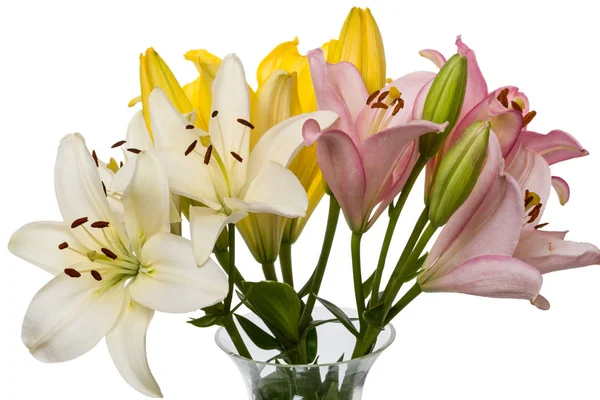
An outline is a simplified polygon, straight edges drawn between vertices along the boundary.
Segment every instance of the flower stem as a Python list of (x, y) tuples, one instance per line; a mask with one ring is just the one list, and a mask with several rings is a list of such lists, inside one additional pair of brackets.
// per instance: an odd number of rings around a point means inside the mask
[(354, 287), (357, 311), (361, 329), (363, 331), (364, 322), (363, 319), (363, 315), (365, 308), (365, 301), (362, 288), (363, 280), (362, 281), (361, 260), (360, 250), (362, 235), (361, 233), (353, 233), (351, 240), (352, 266)]
[(234, 271), (236, 270), (235, 263), (235, 224), (228, 224), (229, 242), (229, 254), (228, 265), (229, 275), (228, 280), (229, 286), (229, 290), (224, 302), (224, 307), (225, 313), (229, 313), (231, 306), (232, 301), (235, 278), (236, 275)]
[(418, 284), (419, 283), (415, 283), (411, 289), (391, 308), (386, 317), (386, 322), (391, 321), (395, 317), (409, 304), (419, 295), (423, 292)]
[(262, 264), (263, 272), (264, 275), (266, 280), (271, 281), (278, 281), (277, 276), (275, 271), (275, 267), (273, 262), (266, 262)]
[(300, 331), (304, 332), (310, 321), (315, 304), (325, 272), (336, 230), (340, 212), (340, 208), (339, 204), (333, 195), (329, 195), (329, 211), (326, 229), (321, 252), (318, 262), (312, 277), (309, 295), (300, 321)]
[[(229, 263), (229, 252), (225, 250), (223, 251), (219, 251), (214, 253), (217, 260), (228, 276), (230, 274)], [(246, 281), (237, 268), (236, 269), (235, 265), (233, 271), (235, 275), (235, 284), (238, 288), (238, 289), (242, 290), (242, 283)]]
[(292, 287), (294, 287), (294, 283), (292, 263), (292, 244), (288, 242), (282, 242), (281, 245), (279, 258), (283, 281)]
[(239, 332), (239, 331), (233, 319), (233, 315), (228, 317), (223, 320), (223, 325), (230, 337), (240, 356), (245, 357), (252, 360), (252, 357)]

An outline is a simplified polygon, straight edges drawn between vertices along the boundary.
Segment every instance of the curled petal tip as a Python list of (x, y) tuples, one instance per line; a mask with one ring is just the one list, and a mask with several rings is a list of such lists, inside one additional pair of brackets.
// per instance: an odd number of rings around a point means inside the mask
[(310, 146), (317, 140), (321, 133), (321, 128), (318, 122), (314, 119), (309, 119), (302, 125), (302, 133), (304, 140), (305, 146)]
[(548, 300), (543, 296), (539, 294), (537, 296), (532, 299), (531, 300), (531, 304), (535, 306), (539, 309), (545, 311), (550, 309), (550, 304)]

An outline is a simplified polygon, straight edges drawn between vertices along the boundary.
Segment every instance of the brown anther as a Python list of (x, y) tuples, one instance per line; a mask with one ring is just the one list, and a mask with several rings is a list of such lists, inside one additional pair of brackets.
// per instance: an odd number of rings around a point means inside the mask
[(246, 120), (238, 117), (237, 122), (251, 129), (253, 129), (255, 128), (253, 124)]
[(110, 147), (112, 148), (116, 148), (121, 146), (125, 144), (127, 142), (124, 140), (120, 140), (122, 141), (119, 141), (115, 143)]
[(194, 140), (188, 147), (185, 152), (184, 155), (187, 156), (193, 151), (196, 146), (198, 141), (196, 140)]
[(126, 150), (132, 153), (137, 154), (141, 153), (141, 150), (139, 149), (133, 148), (129, 148)]
[(523, 118), (523, 127), (527, 126), (534, 118), (537, 114), (537, 112), (535, 111), (529, 111)]
[(97, 221), (91, 224), (92, 229), (93, 228), (99, 228), (99, 229), (108, 227), (109, 226), (109, 222), (107, 221)]
[(88, 222), (88, 218), (87, 217), (84, 217), (77, 219), (71, 224), (71, 228), (76, 228)]
[(397, 99), (397, 104), (396, 104), (392, 113), (392, 116), (395, 116), (400, 110), (404, 108), (404, 100), (400, 98)]
[(534, 200), (534, 196), (530, 196), (532, 195), (529, 196), (525, 198), (525, 202), (524, 205), (526, 209), (533, 200)]
[(212, 118), (215, 118), (218, 114), (218, 110), (214, 110), (211, 115)]
[(65, 270), (64, 268), (64, 273), (68, 276), (72, 278), (77, 278), (81, 277), (81, 273), (74, 269), (70, 268), (66, 268)]
[(497, 100), (506, 108), (508, 108), (509, 103), (508, 101), (508, 97), (509, 89), (508, 88), (504, 88), (497, 97)]
[(122, 161), (121, 161), (119, 165), (121, 169), (123, 166), (124, 165)]
[(187, 126), (186, 124), (186, 129), (190, 130), (195, 128), (194, 125), (190, 124), (188, 124)]
[(104, 193), (106, 197), (108, 196), (106, 186), (103, 181), (101, 181)]
[(237, 161), (242, 162), (243, 160), (243, 159), (240, 155), (235, 152), (231, 151), (230, 153)]
[(526, 222), (528, 223), (531, 223), (535, 221), (538, 217), (540, 214), (542, 203), (538, 203), (531, 211), (528, 215), (529, 215), (530, 219)]
[(204, 159), (204, 164), (207, 165), (209, 164), (211, 157), (213, 146), (211, 145), (210, 144), (206, 151)]
[(389, 92), (390, 91), (385, 91), (381, 93), (378, 98), (378, 102), (381, 102), (388, 96)]
[(68, 248), (69, 246), (67, 242), (64, 242), (60, 244), (59, 243), (58, 248), (59, 250), (63, 250)]
[(543, 224), (539, 224), (534, 227), (535, 230), (540, 229), (548, 225), (550, 223), (541, 223)]
[(380, 91), (381, 90), (377, 90), (370, 94), (366, 101), (367, 106), (368, 105), (379, 95)]
[(102, 253), (108, 257), (109, 258), (113, 260), (117, 259), (117, 255), (113, 252), (110, 250), (106, 248), (101, 248)]
[(91, 274), (93, 278), (97, 281), (101, 281), (103, 279), (101, 275), (98, 271), (94, 270), (91, 270)]
[(99, 161), (96, 153), (94, 149), (92, 152), (92, 156), (97, 167), (99, 167)]
[(511, 101), (511, 105), (513, 109), (514, 110), (515, 110), (522, 113), (523, 112), (523, 108), (520, 105), (520, 104), (515, 101)]
[(386, 103), (377, 102), (373, 104), (372, 103), (371, 108), (374, 109), (378, 108), (383, 109), (388, 109), (388, 105), (384, 104)]

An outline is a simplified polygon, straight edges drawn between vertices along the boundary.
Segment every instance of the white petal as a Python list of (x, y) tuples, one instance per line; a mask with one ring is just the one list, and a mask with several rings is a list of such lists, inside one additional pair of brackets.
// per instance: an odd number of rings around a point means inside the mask
[(235, 213), (229, 216), (218, 212), (206, 207), (190, 207), (190, 225), (191, 235), (195, 256), (196, 262), (199, 266), (208, 260), (212, 252), (218, 238), (225, 226), (230, 223), (236, 223), (247, 215), (244, 213)]
[(254, 179), (266, 163), (270, 161), (275, 161), (282, 165), (287, 167), (304, 145), (304, 139), (302, 133), (304, 123), (309, 120), (313, 120), (317, 122), (321, 130), (326, 129), (338, 119), (338, 115), (330, 111), (317, 111), (312, 113), (302, 114), (285, 120), (269, 129), (260, 139), (252, 151), (248, 166), (248, 180)]
[(224, 183), (217, 179), (213, 180), (210, 167), (204, 164), (204, 157), (196, 152), (192, 152), (187, 156), (178, 150), (168, 149), (156, 149), (152, 154), (159, 160), (168, 177), (170, 190), (174, 193), (181, 195), (200, 202), (211, 208), (217, 209), (222, 208), (215, 187), (219, 188), (226, 187)]
[(131, 158), (126, 162), (124, 164), (114, 176), (108, 187), (109, 192), (123, 194), (127, 188), (135, 170), (137, 156)]
[(22, 330), (22, 340), (35, 358), (45, 362), (61, 362), (71, 360), (84, 354), (95, 346), (111, 329), (116, 321), (122, 306), (124, 297), (124, 287), (122, 283), (110, 284), (108, 275), (100, 282), (96, 281), (88, 271), (95, 266), (90, 262), (78, 264), (72, 267), (81, 272), (80, 278), (72, 278), (63, 273), (54, 278), (35, 295), (26, 313)]
[(66, 268), (85, 260), (87, 259), (75, 252), (68, 249), (60, 250), (58, 246), (65, 242), (73, 248), (81, 247), (79, 243), (71, 233), (71, 228), (62, 222), (34, 222), (23, 226), (12, 235), (8, 245), (9, 250), (15, 255), (49, 272), (54, 275), (58, 275)]
[(133, 300), (157, 311), (176, 313), (188, 312), (212, 305), (224, 299), (228, 291), (227, 278), (221, 269), (210, 259), (204, 264), (198, 267), (195, 260), (191, 241), (175, 235), (166, 233), (156, 235), (146, 242), (141, 253), (141, 262), (144, 269), (129, 286), (130, 293)]
[(238, 199), (228, 198), (224, 200), (227, 206), (233, 210), (245, 212), (261, 212), (275, 214), (293, 218), (305, 215), (308, 204), (307, 194), (301, 184), (293, 173), (276, 162), (270, 161), (264, 165), (257, 177), (250, 183), (242, 200)]
[(143, 151), (154, 147), (151, 136), (147, 129), (145, 121), (143, 116), (143, 112), (141, 111), (136, 112), (129, 124), (126, 137), (126, 141), (125, 148), (133, 148), (138, 149)]
[[(212, 142), (222, 159), (229, 174), (232, 189), (235, 193), (246, 181), (246, 171), (249, 147), (250, 128), (240, 123), (238, 119), (250, 122), (250, 114), (249, 93), (243, 66), (240, 60), (236, 55), (230, 54), (224, 58), (216, 75), (213, 85), (211, 114), (219, 113), (210, 119), (209, 130)], [(236, 152), (245, 161), (240, 163), (229, 153)]]
[(135, 250), (139, 250), (148, 239), (158, 233), (170, 231), (170, 197), (167, 176), (157, 159), (150, 154), (144, 152), (137, 157), (135, 171), (129, 185), (122, 198), (125, 211), (125, 221), (128, 235)]
[(111, 331), (106, 337), (107, 346), (114, 363), (124, 380), (134, 388), (146, 396), (158, 398), (162, 396), (160, 389), (149, 368), (146, 353), (146, 333), (154, 314), (153, 310), (145, 307), (132, 300), (127, 292), (121, 313), (117, 322)]

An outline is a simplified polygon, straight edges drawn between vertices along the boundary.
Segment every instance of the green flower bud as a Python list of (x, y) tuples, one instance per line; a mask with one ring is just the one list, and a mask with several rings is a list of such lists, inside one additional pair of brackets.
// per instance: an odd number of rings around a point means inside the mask
[(439, 72), (433, 82), (426, 99), (422, 114), (422, 119), (437, 123), (443, 123), (448, 122), (449, 124), (443, 133), (439, 133), (432, 132), (421, 136), (419, 144), (419, 149), (421, 154), (429, 159), (435, 155), (445, 139), (455, 125), (461, 112), (464, 100), (466, 90), (468, 73), (468, 66), (466, 57), (456, 54), (448, 60)]
[(490, 131), (490, 123), (479, 121), (469, 127), (450, 150), (446, 154), (442, 160), (431, 191), (430, 198), (429, 218), (432, 224), (438, 227), (443, 226), (465, 201), (471, 193), (478, 179), (486, 157)]

